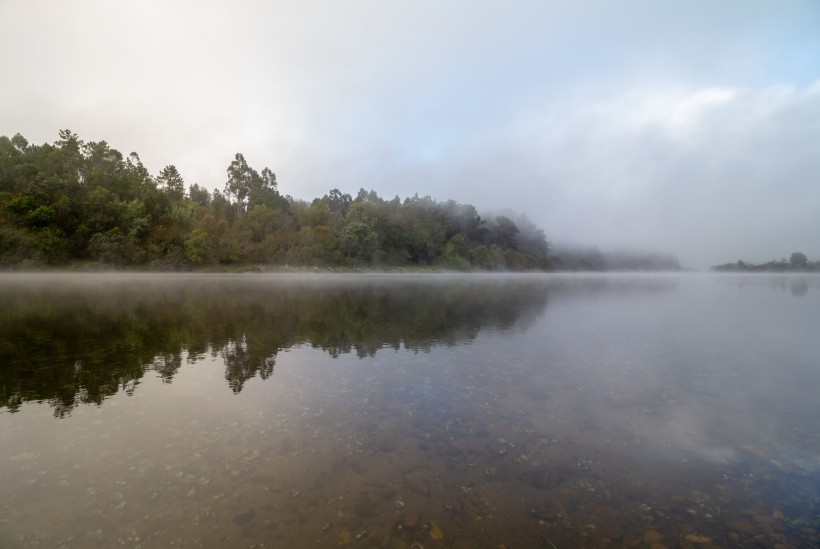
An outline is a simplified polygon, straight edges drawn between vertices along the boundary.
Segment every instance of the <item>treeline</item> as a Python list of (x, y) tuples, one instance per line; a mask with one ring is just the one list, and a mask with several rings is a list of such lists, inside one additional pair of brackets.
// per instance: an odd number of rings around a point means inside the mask
[(620, 252), (603, 252), (593, 247), (584, 247), (556, 246), (552, 251), (551, 255), (557, 269), (573, 271), (678, 271), (682, 268), (677, 258), (672, 255), (653, 252), (624, 251)]
[(256, 172), (239, 153), (227, 168), (225, 189), (212, 191), (195, 184), (188, 186), (175, 166), (169, 165), (153, 177), (134, 152), (126, 157), (103, 141), (86, 143), (69, 130), (62, 130), (54, 144), (32, 145), (22, 136), (0, 137), (0, 267), (62, 266), (78, 262), (131, 268), (186, 269), (248, 264), (334, 267), (431, 266), (460, 270), (475, 269), (544, 270), (552, 267), (543, 230), (521, 232), (515, 221), (504, 215), (483, 219), (473, 206), (450, 201), (439, 202), (427, 197), (384, 200), (375, 192), (362, 189), (355, 197), (335, 189), (309, 203), (280, 193), (275, 174), (268, 168)]
[(710, 267), (711, 270), (721, 272), (820, 272), (820, 261), (809, 261), (806, 255), (801, 252), (796, 252), (791, 254), (790, 259), (783, 258), (779, 260), (774, 260), (761, 264), (753, 264), (739, 260), (734, 263), (727, 263)]

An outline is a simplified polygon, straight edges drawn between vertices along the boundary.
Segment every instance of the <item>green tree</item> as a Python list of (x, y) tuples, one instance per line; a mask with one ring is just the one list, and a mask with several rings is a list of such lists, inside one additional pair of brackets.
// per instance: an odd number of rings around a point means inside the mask
[(138, 199), (134, 199), (125, 206), (123, 214), (124, 227), (130, 237), (136, 240), (141, 238), (146, 235), (151, 225), (151, 220), (146, 210), (144, 203)]
[(84, 144), (76, 134), (67, 129), (59, 131), (59, 139), (55, 144), (61, 153), (64, 169), (64, 176), (67, 182), (77, 182), (80, 180), (83, 161), (82, 149)]
[(227, 169), (227, 174), (228, 178), (225, 187), (225, 195), (236, 197), (237, 212), (240, 213), (246, 209), (249, 195), (253, 189), (261, 187), (262, 183), (260, 175), (252, 168), (248, 164), (244, 157), (241, 153), (237, 153), (234, 159)]
[(356, 259), (363, 262), (370, 262), (372, 259), (379, 245), (379, 240), (378, 236), (368, 224), (358, 221), (353, 221), (344, 227), (339, 236), (339, 246), (346, 257)]
[(89, 242), (89, 250), (93, 258), (101, 262), (111, 264), (121, 263), (123, 259), (125, 246), (123, 236), (118, 227), (104, 233), (97, 233), (92, 236)]
[(54, 209), (48, 206), (40, 206), (35, 209), (31, 210), (26, 213), (26, 221), (29, 226), (34, 229), (42, 229), (52, 224), (54, 219), (55, 214)]
[(190, 200), (204, 207), (209, 206), (211, 199), (210, 193), (204, 187), (200, 187), (198, 184), (194, 183), (189, 188), (189, 194)]
[(434, 263), (440, 256), (445, 243), (445, 226), (434, 212), (432, 199), (428, 196), (423, 198), (416, 196), (411, 199), (407, 199), (397, 212), (397, 218), (409, 261), (414, 264), (430, 265)]
[(91, 187), (98, 186), (106, 189), (121, 197), (131, 194), (133, 190), (125, 187), (125, 182), (121, 176), (125, 170), (122, 153), (110, 147), (106, 141), (85, 143), (83, 150), (85, 158), (84, 175), (84, 182)]
[(11, 138), (11, 142), (14, 146), (19, 152), (26, 152), (29, 146), (29, 142), (19, 133), (17, 133)]
[(207, 261), (208, 253), (208, 238), (207, 233), (203, 230), (198, 228), (191, 232), (185, 241), (185, 246), (184, 251), (186, 259), (193, 264), (202, 264)]
[(343, 216), (347, 214), (349, 208), (353, 201), (350, 194), (342, 193), (339, 189), (335, 188), (330, 190), (328, 194), (324, 195), (322, 199), (327, 204), (330, 211), (337, 212)]
[(464, 234), (455, 234), (445, 245), (443, 252), (443, 262), (447, 267), (460, 270), (467, 270), (470, 266), (470, 248), (469, 243)]
[(503, 249), (515, 249), (517, 246), (517, 238), (519, 230), (516, 224), (509, 218), (505, 216), (496, 216), (495, 223), (490, 229), (490, 241)]
[(790, 259), (790, 264), (793, 268), (800, 269), (805, 269), (808, 264), (808, 259), (806, 255), (801, 252), (796, 252), (791, 254)]
[(167, 165), (160, 173), (156, 180), (159, 184), (169, 196), (172, 202), (179, 202), (183, 200), (185, 193), (184, 181), (177, 168), (173, 165)]
[(288, 205), (287, 200), (282, 197), (279, 193), (275, 174), (267, 167), (263, 169), (259, 178), (253, 180), (248, 196), (248, 210), (257, 205), (264, 205), (270, 208), (274, 208), (287, 209)]

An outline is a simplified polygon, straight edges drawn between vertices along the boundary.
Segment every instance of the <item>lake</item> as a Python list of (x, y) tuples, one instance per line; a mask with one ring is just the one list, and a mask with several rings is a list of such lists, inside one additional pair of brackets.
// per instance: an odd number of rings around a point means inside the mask
[(808, 275), (616, 274), (590, 275), (204, 275), (0, 274), (0, 547), (377, 547), (394, 549), (536, 547), (817, 547), (820, 541), (820, 277)]

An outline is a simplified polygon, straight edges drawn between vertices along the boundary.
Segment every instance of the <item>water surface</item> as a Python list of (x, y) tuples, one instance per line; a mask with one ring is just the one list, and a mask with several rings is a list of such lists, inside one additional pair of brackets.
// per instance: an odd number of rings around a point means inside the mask
[(820, 278), (811, 276), (655, 275), (424, 276), (222, 275), (5, 275), (0, 278), (0, 478), (0, 547), (301, 547), (347, 545), (353, 547), (479, 547), (676, 546), (809, 547), (818, 545), (820, 459), (817, 327), (820, 323)]

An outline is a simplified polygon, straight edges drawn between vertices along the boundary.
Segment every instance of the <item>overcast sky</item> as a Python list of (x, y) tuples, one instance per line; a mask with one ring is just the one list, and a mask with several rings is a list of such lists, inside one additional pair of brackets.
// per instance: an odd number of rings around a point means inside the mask
[(309, 200), (335, 188), (355, 195), (359, 188), (374, 189), (383, 197), (422, 195), (474, 204), (480, 211), (507, 207), (527, 214), (553, 241), (595, 245), (603, 249), (649, 249), (675, 253), (685, 265), (697, 268), (739, 259), (760, 262), (802, 251), (811, 259), (820, 259), (820, 1), (733, 0), (580, 1), (422, 0), (226, 1), (0, 0), (0, 135), (20, 133), (33, 143), (55, 142), (60, 129), (69, 128), (86, 141), (104, 140), (124, 154), (136, 151), (154, 176), (167, 164), (175, 164), (187, 182), (223, 189), (230, 160), (239, 151), (257, 171), (268, 165), (277, 175), (281, 193)]

